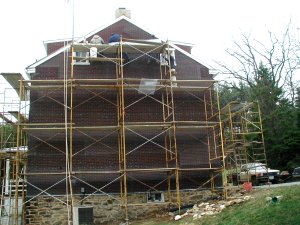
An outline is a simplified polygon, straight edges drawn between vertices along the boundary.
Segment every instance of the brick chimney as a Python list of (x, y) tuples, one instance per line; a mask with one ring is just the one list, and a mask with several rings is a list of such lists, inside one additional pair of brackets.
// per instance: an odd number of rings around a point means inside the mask
[(123, 15), (130, 19), (131, 19), (131, 11), (126, 9), (127, 8), (118, 8), (115, 12), (115, 17), (116, 19)]

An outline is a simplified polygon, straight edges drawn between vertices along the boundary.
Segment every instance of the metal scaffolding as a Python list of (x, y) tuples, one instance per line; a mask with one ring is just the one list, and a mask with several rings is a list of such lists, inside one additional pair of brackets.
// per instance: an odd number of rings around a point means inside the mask
[[(226, 196), (227, 175), (224, 170), (232, 161), (236, 164), (243, 163), (244, 158), (262, 161), (266, 161), (259, 108), (256, 103), (240, 105), (232, 103), (220, 110), (220, 105), (216, 82), (212, 80), (186, 80), (182, 76), (180, 80), (173, 80), (171, 71), (166, 64), (158, 63), (160, 73), (157, 79), (140, 77), (130, 78), (124, 76), (124, 68), (131, 63), (142, 57), (153, 58), (153, 54), (161, 54), (172, 51), (169, 43), (160, 43), (148, 41), (126, 39), (115, 45), (94, 45), (86, 43), (73, 43), (64, 54), (65, 64), (64, 77), (60, 79), (33, 79), (27, 80), (19, 79), (20, 84), (18, 88), (20, 101), (18, 111), (14, 113), (17, 118), (16, 122), (12, 122), (16, 135), (16, 139), (12, 147), (16, 148), (12, 158), (16, 191), (22, 186), (21, 191), (10, 192), (10, 197), (15, 198), (14, 214), (14, 224), (20, 223), (19, 214), (20, 209), (25, 218), (25, 205), (42, 195), (48, 196), (66, 207), (68, 222), (72, 221), (73, 207), (79, 205), (88, 198), (97, 194), (107, 195), (114, 199), (123, 209), (125, 222), (129, 220), (130, 207), (148, 203), (135, 201), (130, 198), (131, 192), (129, 182), (133, 182), (149, 192), (157, 192), (166, 191), (165, 204), (173, 203), (180, 211), (181, 203), (182, 179), (186, 178), (198, 186), (196, 190), (209, 186), (212, 191), (216, 191), (217, 181), (221, 179), (225, 198)], [(38, 142), (29, 151), (45, 146), (63, 157), (65, 164), (60, 171), (49, 170), (33, 171), (26, 170), (26, 151), (22, 151), (23, 146), (27, 146), (25, 135)], [(109, 105), (115, 109), (117, 117), (115, 123), (96, 125), (76, 122), (74, 118), (78, 118), (78, 109), (94, 98)], [(74, 162), (93, 145), (100, 145), (108, 151), (116, 152), (119, 158), (111, 168), (100, 168), (96, 170), (77, 170)], [(184, 153), (179, 151), (177, 138), (179, 133), (183, 136), (200, 143), (206, 148), (208, 166), (192, 166), (180, 164), (180, 157), (184, 157)], [(77, 62), (87, 62), (95, 63), (109, 62), (115, 65), (116, 78), (83, 78), (76, 74), (74, 68)], [(64, 121), (56, 121), (53, 116), (44, 122), (33, 122), (34, 118), (28, 121), (28, 115), (19, 112), (29, 113), (29, 108), (36, 104), (41, 104), (44, 98), (62, 107)], [(152, 121), (148, 120), (138, 121), (127, 120), (131, 109), (147, 98), (152, 100), (161, 107), (160, 120)], [(199, 109), (204, 115), (203, 119), (195, 120), (177, 120), (176, 115), (179, 101), (174, 99), (183, 94), (199, 101)], [(135, 167), (130, 165), (127, 161), (140, 160), (154, 153), (145, 154), (140, 150), (147, 145), (152, 145), (156, 147), (158, 152), (163, 152), (164, 156), (162, 167), (153, 167), (141, 163)], [(38, 187), (25, 178), (30, 177), (53, 177), (53, 183), (46, 187)], [(79, 181), (91, 190), (80, 198), (75, 185)], [(188, 175), (202, 172), (209, 172), (209, 179), (199, 180), (189, 178)], [(50, 192), (60, 185), (65, 186), (65, 199)], [(79, 149), (75, 149), (74, 145), (78, 139), (83, 137), (88, 140), (88, 145)], [(119, 190), (118, 195), (111, 193), (108, 188), (118, 183)], [(87, 54), (75, 54), (90, 52), (91, 48), (97, 48), (97, 57), (92, 57)], [(26, 186), (35, 189), (36, 194), (26, 197)], [(139, 54), (128, 62), (124, 58), (124, 53)], [(142, 179), (146, 175), (161, 178), (154, 182)], [(58, 140), (65, 143), (62, 148), (53, 144), (53, 140)], [(128, 139), (138, 139), (138, 143), (132, 147), (129, 143)], [(96, 186), (94, 180), (105, 177), (105, 182), (101, 180), (100, 185)], [(5, 153), (0, 163), (5, 162), (9, 153)], [(133, 92), (138, 93), (138, 97), (128, 99)], [(29, 102), (28, 95), (29, 91), (35, 99)], [(7, 173), (1, 172), (1, 180), (5, 179)], [(22, 196), (22, 208), (19, 207), (19, 200)], [(2, 137), (7, 135), (2, 132), (1, 143), (5, 143)], [(107, 92), (110, 96), (116, 96), (112, 99), (106, 97)], [(2, 123), (9, 123), (4, 118)], [(111, 140), (118, 142), (111, 145)], [(80, 97), (85, 94), (85, 99)]]
[[(221, 109), (221, 112), (224, 129), (223, 131), (224, 135), (224, 152), (226, 156), (225, 165), (228, 172), (228, 176), (232, 183), (232, 173), (241, 173), (236, 169), (241, 168), (242, 164), (253, 163), (261, 163), (267, 166), (267, 160), (266, 156), (263, 132), (262, 125), (261, 115), (259, 106), (258, 102), (245, 102), (247, 103), (229, 102), (225, 107)], [(236, 181), (239, 183), (239, 180)]]
[[(27, 148), (26, 143), (27, 141), (25, 133), (19, 129), (19, 124), (25, 120), (22, 113), (18, 112), (25, 112), (21, 108), (20, 100), (13, 88), (4, 88), (2, 93), (0, 95), (1, 100), (0, 125), (0, 180), (1, 193), (0, 198), (0, 223), (4, 225), (15, 224), (21, 224), (22, 213), (23, 211), (22, 207), (26, 193), (26, 184), (23, 182), (24, 176), (20, 175), (26, 168), (26, 158)], [(8, 81), (16, 81), (17, 84), (21, 74), (1, 74), (4, 76), (9, 76)]]

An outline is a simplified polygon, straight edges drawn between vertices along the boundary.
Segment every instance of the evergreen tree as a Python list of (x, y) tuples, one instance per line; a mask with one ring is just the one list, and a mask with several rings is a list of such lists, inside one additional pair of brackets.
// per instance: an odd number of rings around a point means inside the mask
[(296, 101), (296, 106), (294, 106), (290, 100), (283, 97), (284, 93), (283, 89), (272, 79), (272, 74), (267, 67), (260, 63), (257, 73), (257, 77), (250, 87), (247, 83), (240, 82), (236, 85), (223, 84), (220, 89), (221, 105), (224, 106), (231, 101), (246, 102), (259, 101), (264, 132), (265, 144), (268, 162), (271, 167), (278, 168), (285, 170), (291, 170), (295, 167), (300, 165), (300, 97), (299, 99), (300, 89), (298, 89), (298, 97)]
[(291, 33), (291, 28), (289, 23), (280, 40), (270, 32), (268, 43), (263, 43), (248, 35), (242, 34), (242, 41), (234, 41), (234, 48), (225, 50), (236, 63), (219, 63), (221, 73), (226, 74), (230, 74), (233, 80), (228, 80), (225, 86), (221, 88), (220, 95), (226, 98), (221, 102), (223, 106), (232, 100), (242, 101), (258, 101), (261, 109), (266, 151), (268, 163), (271, 167), (282, 169), (291, 169), (296, 166), (300, 166), (299, 154), (300, 148), (299, 142), (300, 136), (300, 102), (299, 98), (300, 90), (295, 94), (297, 83), (294, 82), (295, 71), (299, 64), (299, 45), (295, 38)]

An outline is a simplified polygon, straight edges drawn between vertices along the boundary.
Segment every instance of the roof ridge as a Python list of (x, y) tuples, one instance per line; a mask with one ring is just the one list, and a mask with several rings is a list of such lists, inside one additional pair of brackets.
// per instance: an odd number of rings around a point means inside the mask
[[(122, 15), (110, 23), (107, 24), (97, 28), (83, 36), (76, 39), (76, 41), (74, 38), (74, 41), (79, 42), (83, 41), (88, 37), (89, 37), (98, 32), (120, 21), (124, 19), (125, 20), (141, 29), (150, 34), (152, 34), (152, 32), (140, 26), (127, 17), (123, 15)], [(70, 47), (70, 43), (65, 46), (60, 48), (54, 52), (33, 63), (25, 68), (28, 75), (35, 72), (35, 67), (39, 65), (57, 55), (65, 50)], [(169, 40), (165, 41), (161, 38), (155, 35), (154, 36), (155, 38), (159, 40), (164, 42), (168, 42), (176, 49), (190, 58), (201, 64), (209, 69), (213, 67), (209, 66), (201, 61), (193, 55), (177, 46), (176, 44)]]

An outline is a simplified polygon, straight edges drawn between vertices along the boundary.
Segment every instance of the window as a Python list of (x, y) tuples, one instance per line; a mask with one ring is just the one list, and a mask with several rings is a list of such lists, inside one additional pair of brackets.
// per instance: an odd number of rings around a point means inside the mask
[(89, 52), (74, 52), (73, 55), (74, 58), (73, 63), (75, 65), (90, 65), (90, 63), (88, 59), (89, 59)]
[(147, 201), (148, 203), (155, 202), (165, 202), (164, 195), (164, 193), (160, 192), (149, 192), (147, 195)]

